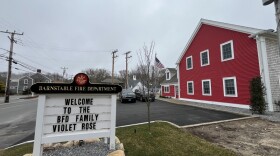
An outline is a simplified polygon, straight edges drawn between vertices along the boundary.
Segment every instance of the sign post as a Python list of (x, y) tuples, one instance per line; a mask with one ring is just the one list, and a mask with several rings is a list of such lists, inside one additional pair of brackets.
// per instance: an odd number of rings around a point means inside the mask
[(116, 94), (122, 90), (121, 86), (110, 84), (91, 84), (87, 75), (79, 72), (74, 78), (74, 80), (71, 84), (59, 83), (39, 83), (35, 84), (31, 87), (31, 91), (39, 94), (37, 110), (36, 126), (35, 131), (35, 138), (33, 151), (33, 155), (37, 156), (42, 155), (43, 148), (42, 144), (75, 140), (81, 140), (89, 138), (99, 138), (101, 137), (110, 138), (110, 142), (109, 149), (115, 149), (115, 137), (116, 115)]

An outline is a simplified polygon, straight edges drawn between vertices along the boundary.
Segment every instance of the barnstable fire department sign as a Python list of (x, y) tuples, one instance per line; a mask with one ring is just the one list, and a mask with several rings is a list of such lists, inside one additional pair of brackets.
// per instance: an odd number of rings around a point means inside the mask
[(70, 84), (62, 83), (36, 83), (31, 87), (31, 91), (39, 95), (38, 102), (34, 146), (33, 151), (33, 155), (42, 155), (42, 144), (75, 140), (81, 140), (89, 138), (110, 138), (110, 149), (115, 149), (115, 136), (116, 114), (116, 94), (122, 91), (122, 86), (110, 84), (91, 84), (87, 75), (83, 73), (79, 73), (74, 77), (74, 81)]

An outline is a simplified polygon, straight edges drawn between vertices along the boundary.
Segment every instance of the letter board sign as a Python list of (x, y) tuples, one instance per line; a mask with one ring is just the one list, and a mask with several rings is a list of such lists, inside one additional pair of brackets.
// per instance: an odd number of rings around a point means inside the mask
[(42, 144), (75, 140), (82, 140), (88, 138), (99, 138), (101, 137), (110, 138), (110, 149), (115, 149), (115, 136), (116, 114), (116, 94), (123, 89), (118, 85), (108, 84), (91, 84), (86, 74), (80, 73), (75, 76), (74, 80), (71, 84), (55, 83), (39, 83), (35, 84), (31, 87), (31, 91), (39, 94), (38, 102), (34, 145), (33, 152), (34, 155), (42, 155)]

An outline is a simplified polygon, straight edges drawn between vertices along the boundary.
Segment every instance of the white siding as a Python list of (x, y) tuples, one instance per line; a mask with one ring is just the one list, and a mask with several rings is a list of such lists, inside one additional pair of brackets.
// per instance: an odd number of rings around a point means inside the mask
[[(277, 45), (277, 40), (275, 39), (266, 38), (266, 44), (268, 64), (270, 79), (271, 88), (272, 96), (273, 104), (275, 100), (280, 100), (280, 56), (279, 49)], [(280, 108), (276, 105), (274, 103), (273, 108), (274, 106), (274, 111), (280, 111)]]

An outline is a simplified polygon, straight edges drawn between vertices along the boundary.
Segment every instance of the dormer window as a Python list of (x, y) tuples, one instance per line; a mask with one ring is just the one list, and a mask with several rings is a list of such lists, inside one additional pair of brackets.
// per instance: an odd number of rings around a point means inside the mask
[(166, 80), (170, 80), (170, 72), (166, 72)]

